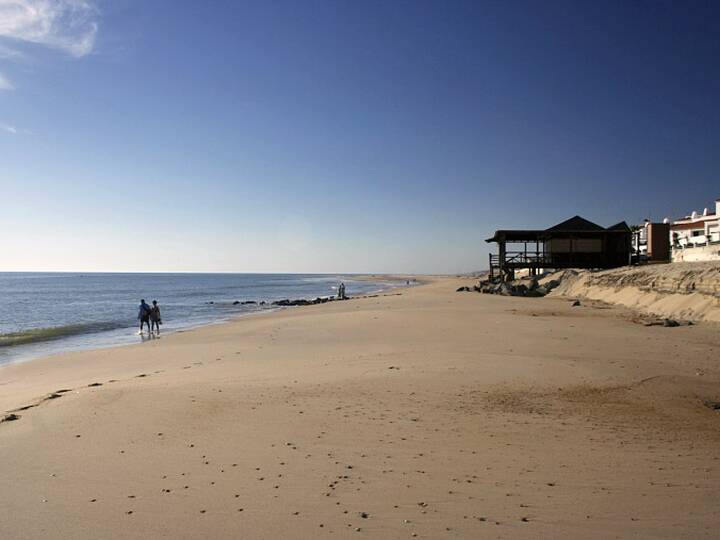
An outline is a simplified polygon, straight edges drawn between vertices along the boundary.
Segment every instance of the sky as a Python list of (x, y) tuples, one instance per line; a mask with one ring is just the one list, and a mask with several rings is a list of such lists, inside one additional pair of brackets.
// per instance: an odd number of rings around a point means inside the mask
[(367, 272), (454, 273), (487, 268), (488, 238), (497, 228), (545, 228), (577, 214), (603, 225), (682, 216), (713, 205), (720, 194), (720, 2), (610, 1), (324, 1), (0, 0), (0, 271)]

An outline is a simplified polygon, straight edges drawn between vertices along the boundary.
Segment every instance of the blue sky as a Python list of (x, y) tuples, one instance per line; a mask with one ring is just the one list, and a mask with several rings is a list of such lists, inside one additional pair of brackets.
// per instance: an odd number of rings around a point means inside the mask
[(720, 32), (720, 6), (712, 2), (590, 2), (258, 1), (198, 2), (182, 1), (0, 0), (0, 226), (3, 248), (0, 270), (315, 272), (458, 272), (486, 268), (488, 246), (482, 241), (497, 228), (547, 227), (577, 213), (603, 225), (679, 216), (711, 205), (720, 194)]

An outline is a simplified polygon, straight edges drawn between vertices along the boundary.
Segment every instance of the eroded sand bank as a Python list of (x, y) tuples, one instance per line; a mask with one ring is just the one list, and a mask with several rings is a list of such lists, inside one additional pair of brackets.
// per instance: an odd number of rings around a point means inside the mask
[(586, 271), (563, 271), (556, 274), (561, 280), (560, 286), (550, 295), (593, 299), (624, 306), (638, 311), (665, 317), (693, 320), (702, 320), (720, 323), (720, 262), (678, 262), (680, 263), (633, 266), (597, 272)]
[(707, 405), (720, 401), (720, 337), (714, 324), (664, 328), (633, 324), (621, 308), (574, 306), (560, 298), (513, 298), (453, 292), (472, 281), (439, 278), (432, 283), (387, 296), (298, 308), (172, 335), (142, 345), (59, 356), (0, 369), (0, 412), (38, 404), (16, 413), (20, 419), (0, 424), (0, 538), (413, 538), (715, 538), (720, 524), (720, 414)]

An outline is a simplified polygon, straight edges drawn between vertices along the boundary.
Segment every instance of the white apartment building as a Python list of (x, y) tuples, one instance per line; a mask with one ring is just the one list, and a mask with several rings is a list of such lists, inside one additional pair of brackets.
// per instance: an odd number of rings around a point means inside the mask
[(715, 201), (715, 212), (710, 212), (706, 207), (701, 214), (694, 210), (690, 215), (671, 223), (671, 243), (672, 247), (681, 249), (686, 248), (698, 247), (720, 242), (720, 199)]

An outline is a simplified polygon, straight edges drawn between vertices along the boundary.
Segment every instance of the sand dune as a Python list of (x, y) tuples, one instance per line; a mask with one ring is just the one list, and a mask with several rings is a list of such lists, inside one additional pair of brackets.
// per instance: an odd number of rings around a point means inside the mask
[(551, 295), (593, 299), (620, 305), (659, 316), (692, 320), (703, 320), (720, 322), (720, 262), (690, 262), (621, 268), (599, 272), (579, 271), (566, 271), (558, 273), (563, 278), (560, 286), (551, 293)]
[(709, 323), (675, 328), (647, 327), (627, 322), (627, 310), (572, 306), (563, 298), (517, 298), (453, 292), (470, 281), (439, 279), (396, 295), (291, 309), (173, 335), (141, 345), (61, 356), (0, 368), (0, 410), (18, 417), (0, 424), (0, 456), (4, 489), (0, 491), (0, 538), (8, 538), (410, 538), (717, 538), (718, 523), (720, 415), (713, 406), (720, 401), (717, 327)]

